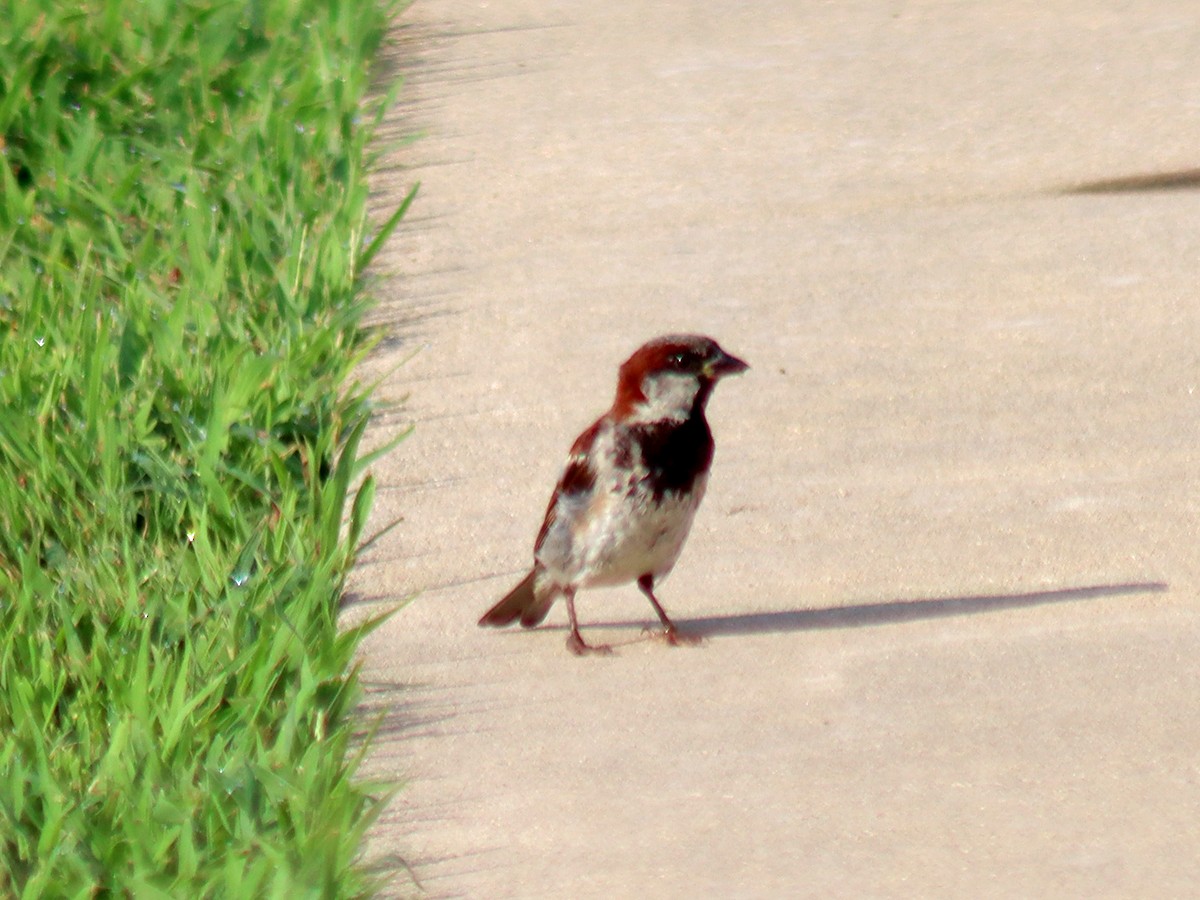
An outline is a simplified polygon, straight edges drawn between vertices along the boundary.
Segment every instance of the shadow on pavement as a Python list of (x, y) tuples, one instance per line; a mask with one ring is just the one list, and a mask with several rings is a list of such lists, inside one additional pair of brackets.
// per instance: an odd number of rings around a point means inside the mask
[(1055, 603), (1089, 600), (1131, 594), (1165, 592), (1169, 586), (1161, 581), (1087, 586), (1023, 593), (982, 595), (942, 598), (901, 600), (816, 609), (790, 610), (676, 620), (681, 628), (703, 636), (755, 634), (879, 625), (989, 612)]
[(1072, 186), (1060, 191), (1064, 194), (1090, 194), (1135, 193), (1200, 189), (1200, 168), (1133, 175), (1095, 181)]

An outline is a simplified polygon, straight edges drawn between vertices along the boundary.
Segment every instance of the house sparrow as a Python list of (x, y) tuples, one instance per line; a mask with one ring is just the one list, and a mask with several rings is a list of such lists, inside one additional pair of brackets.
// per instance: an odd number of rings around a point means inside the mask
[(567, 646), (575, 654), (612, 652), (609, 646), (587, 644), (580, 635), (574, 600), (579, 589), (636, 582), (661, 620), (667, 642), (677, 644), (684, 640), (654, 595), (654, 583), (669, 574), (680, 553), (707, 485), (714, 445), (704, 408), (718, 379), (745, 371), (749, 365), (722, 350), (711, 338), (694, 335), (674, 335), (657, 338), (641, 347), (620, 367), (614, 405), (575, 441), (535, 542), (533, 568), (521, 582), (481, 618), (479, 625), (502, 627), (519, 620), (525, 628), (541, 623), (560, 594), (566, 598), (570, 627)]

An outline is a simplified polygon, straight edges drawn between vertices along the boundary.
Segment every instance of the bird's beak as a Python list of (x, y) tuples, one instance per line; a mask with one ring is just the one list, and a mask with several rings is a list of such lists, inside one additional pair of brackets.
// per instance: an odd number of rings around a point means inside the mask
[(711, 378), (717, 378), (741, 373), (749, 369), (749, 365), (740, 359), (722, 351), (719, 356), (705, 364), (704, 370), (706, 375)]

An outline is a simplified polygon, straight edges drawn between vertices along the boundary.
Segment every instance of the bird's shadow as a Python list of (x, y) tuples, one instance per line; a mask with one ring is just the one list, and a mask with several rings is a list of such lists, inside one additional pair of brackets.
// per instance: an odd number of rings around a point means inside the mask
[[(1165, 592), (1169, 586), (1163, 582), (1133, 582), (1116, 584), (1091, 585), (1032, 592), (974, 595), (940, 598), (905, 599), (812, 609), (798, 609), (680, 619), (675, 620), (681, 630), (700, 637), (732, 636), (885, 625), (955, 616), (971, 615), (1057, 603), (1082, 601), (1133, 594)], [(583, 622), (586, 628), (644, 628), (644, 622)]]
[(1067, 186), (1057, 192), (1064, 195), (1112, 194), (1142, 193), (1193, 190), (1200, 189), (1200, 168), (1184, 169), (1145, 173), (1109, 178)]

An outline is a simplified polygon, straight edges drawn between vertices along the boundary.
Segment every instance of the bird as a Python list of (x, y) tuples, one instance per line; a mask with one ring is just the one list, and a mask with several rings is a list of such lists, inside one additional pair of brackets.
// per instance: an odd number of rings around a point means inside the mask
[(694, 643), (696, 639), (680, 633), (655, 595), (655, 585), (672, 570), (681, 552), (706, 489), (714, 451), (714, 440), (704, 412), (715, 385), (722, 378), (747, 371), (748, 364), (723, 350), (710, 336), (673, 334), (656, 338), (639, 347), (620, 367), (613, 405), (576, 439), (553, 492), (535, 542), (533, 566), (522, 580), (479, 619), (479, 626), (503, 627), (518, 621), (526, 629), (541, 624), (560, 595), (565, 598), (569, 622), (567, 648), (576, 655), (612, 653), (611, 645), (586, 643), (580, 632), (574, 599), (581, 589), (636, 583), (653, 608), (663, 627), (661, 635), (669, 644)]

